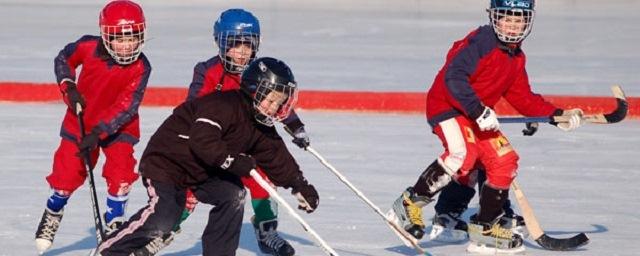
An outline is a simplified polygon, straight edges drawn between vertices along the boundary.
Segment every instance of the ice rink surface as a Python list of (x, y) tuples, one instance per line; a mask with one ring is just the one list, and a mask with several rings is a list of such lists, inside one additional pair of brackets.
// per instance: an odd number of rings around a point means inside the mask
[[(640, 223), (638, 194), (640, 138), (638, 134), (639, 121), (626, 121), (620, 124), (604, 125), (587, 125), (572, 133), (565, 133), (550, 125), (543, 125), (534, 137), (523, 137), (520, 132), (522, 125), (504, 125), (504, 130), (521, 157), (518, 179), (544, 229), (553, 237), (567, 237), (579, 232), (586, 232), (592, 243), (578, 251), (561, 253), (541, 250), (535, 242), (527, 241), (527, 255), (637, 255), (640, 248), (636, 240)], [(404, 188), (414, 184), (419, 174), (442, 150), (437, 138), (431, 134), (422, 115), (390, 115), (301, 111), (300, 115), (306, 123), (312, 140), (312, 146), (379, 207), (387, 209)], [(53, 153), (59, 142), (57, 135), (64, 108), (63, 104), (2, 104), (0, 114), (0, 160), (2, 164), (0, 186), (2, 192), (0, 218), (0, 255), (35, 255), (33, 235), (50, 191), (44, 177), (49, 173)], [(309, 153), (288, 144), (309, 180), (318, 188), (321, 199), (319, 209), (311, 215), (302, 215), (316, 231), (342, 255), (413, 255), (413, 250), (404, 246), (375, 213)], [(53, 248), (47, 255), (84, 255), (95, 243), (89, 193), (85, 187), (76, 192), (69, 203)], [(205, 224), (209, 206), (198, 205), (194, 214), (183, 225), (183, 233), (160, 255), (199, 255), (201, 251), (200, 236)], [(300, 255), (322, 255), (321, 251), (297, 223), (280, 207), (280, 231), (293, 245)], [(170, 113), (171, 108), (142, 108), (142, 141), (136, 148), (138, 156), (154, 130)], [(247, 204), (238, 255), (255, 255), (258, 250), (249, 219), (253, 212)], [(422, 245), (436, 255), (460, 255), (465, 253), (466, 244), (446, 244), (423, 241)], [(145, 205), (147, 197), (141, 183), (136, 183), (128, 207), (130, 214)], [(103, 179), (98, 178), (97, 186), (103, 208), (106, 189)], [(287, 190), (279, 189), (280, 194), (293, 206), (296, 202)], [(465, 218), (477, 210), (477, 199), (473, 199)], [(431, 204), (424, 209), (425, 219), (429, 220), (434, 212)]]
[[(181, 86), (190, 83), (193, 65), (216, 54), (210, 28), (220, 11), (232, 7), (244, 7), (254, 12), (262, 22), (263, 40), (261, 55), (282, 58), (291, 65), (303, 89), (335, 90), (424, 91), (430, 84), (452, 42), (486, 21), (486, 1), (468, 0), (454, 2), (434, 1), (249, 1), (233, 2), (153, 0), (141, 2), (145, 9), (151, 39), (144, 50), (154, 67), (150, 85)], [(521, 157), (518, 179), (544, 229), (553, 237), (566, 237), (585, 231), (592, 242), (578, 251), (561, 253), (542, 250), (533, 241), (527, 241), (527, 255), (638, 255), (640, 248), (636, 241), (640, 223), (639, 208), (640, 121), (626, 121), (612, 125), (587, 125), (570, 134), (545, 124), (533, 138), (520, 135), (521, 125), (504, 125), (504, 130)], [(640, 34), (640, 1), (555, 0), (539, 1), (534, 30), (523, 46), (528, 57), (528, 70), (534, 90), (543, 94), (608, 95), (610, 84), (621, 84), (629, 96), (640, 96), (640, 54), (636, 47)], [(312, 146), (380, 207), (386, 210), (405, 187), (413, 184), (420, 173), (442, 151), (441, 146), (421, 115), (387, 115), (345, 112), (312, 112), (302, 110), (300, 114), (311, 136)], [(44, 178), (50, 171), (53, 153), (59, 142), (59, 127), (64, 111), (63, 104), (22, 104), (0, 103), (0, 206), (0, 255), (36, 255), (33, 235), (50, 191)], [(62, 1), (0, 0), (0, 81), (54, 82), (52, 59), (65, 44), (83, 35), (97, 33), (97, 14), (104, 1), (66, 0)], [(342, 255), (414, 255), (413, 250), (402, 245), (378, 216), (311, 155), (288, 144), (309, 179), (319, 190), (322, 202), (316, 213), (303, 216), (320, 235)], [(71, 199), (53, 247), (46, 255), (86, 255), (95, 242), (88, 190), (82, 187)], [(194, 215), (183, 224), (184, 232), (160, 255), (199, 255), (201, 251), (200, 237), (209, 207), (199, 204)], [(301, 255), (322, 255), (321, 249), (281, 207), (279, 230)], [(142, 122), (142, 140), (136, 147), (138, 156), (148, 139), (172, 109), (143, 107), (140, 111)], [(247, 204), (238, 255), (256, 255), (258, 251), (249, 219), (252, 211)], [(421, 245), (436, 255), (463, 255), (467, 244), (446, 244), (422, 241)], [(137, 182), (128, 207), (131, 214), (145, 204), (147, 196)], [(98, 168), (98, 193), (104, 210), (105, 185)], [(465, 218), (477, 210), (477, 199), (473, 199)], [(427, 222), (434, 214), (430, 205), (423, 209)], [(279, 192), (293, 205), (294, 200), (285, 189)]]

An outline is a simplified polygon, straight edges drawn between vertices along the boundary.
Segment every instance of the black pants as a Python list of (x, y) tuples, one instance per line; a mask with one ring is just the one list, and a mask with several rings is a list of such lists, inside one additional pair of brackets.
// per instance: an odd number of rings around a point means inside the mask
[[(100, 254), (104, 256), (128, 255), (143, 247), (154, 239), (170, 232), (179, 220), (186, 202), (186, 188), (181, 188), (173, 184), (162, 183), (148, 179), (143, 179), (149, 198), (148, 204), (131, 217), (120, 229), (106, 238), (99, 247)], [(200, 202), (214, 205), (209, 214), (208, 223), (202, 236), (203, 254), (207, 256), (212, 255), (234, 255), (239, 243), (239, 239), (244, 209), (244, 198), (246, 193), (240, 180), (236, 175), (224, 174), (219, 176), (211, 177), (204, 183), (193, 188), (195, 195)]]
[[(467, 209), (468, 205), (474, 196), (476, 192), (474, 188), (463, 185), (461, 185), (454, 181), (453, 181), (444, 187), (439, 195), (435, 208), (436, 214), (448, 213), (452, 212), (461, 214)], [(478, 169), (477, 179), (478, 187), (478, 191), (481, 191), (485, 181), (486, 181), (486, 175), (484, 169)], [(508, 217), (515, 213), (511, 207), (511, 203), (508, 198), (503, 205), (503, 210)]]

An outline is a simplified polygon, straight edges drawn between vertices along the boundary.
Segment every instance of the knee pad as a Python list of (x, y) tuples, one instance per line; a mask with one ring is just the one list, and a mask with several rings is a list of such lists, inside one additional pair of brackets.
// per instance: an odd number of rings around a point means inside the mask
[(487, 179), (485, 183), (496, 189), (509, 189), (511, 183), (516, 176), (517, 172), (518, 165), (517, 163), (519, 159), (518, 155), (514, 151), (508, 154), (497, 159), (494, 163), (487, 167), (486, 173)]
[(431, 199), (443, 188), (451, 182), (452, 176), (447, 172), (446, 168), (442, 166), (440, 159), (438, 159), (428, 166), (423, 172), (416, 183), (413, 187), (415, 192), (419, 195), (426, 196)]

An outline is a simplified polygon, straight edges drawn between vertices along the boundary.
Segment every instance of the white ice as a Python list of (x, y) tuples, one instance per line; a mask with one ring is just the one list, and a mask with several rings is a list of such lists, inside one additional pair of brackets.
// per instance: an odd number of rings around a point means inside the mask
[[(425, 91), (441, 65), (446, 51), (452, 42), (486, 21), (486, 1), (467, 0), (455, 2), (413, 1), (256, 1), (228, 2), (155, 0), (142, 2), (147, 14), (151, 38), (145, 50), (154, 67), (151, 85), (185, 85), (190, 81), (193, 64), (216, 54), (211, 35), (211, 24), (222, 9), (238, 6), (253, 10), (262, 21), (264, 37), (262, 55), (279, 57), (290, 63), (303, 89), (332, 90)], [(520, 125), (504, 125), (504, 130), (521, 157), (518, 179), (544, 229), (551, 237), (566, 237), (585, 231), (592, 242), (578, 251), (561, 253), (542, 250), (532, 241), (527, 241), (527, 255), (637, 255), (640, 247), (636, 242), (640, 225), (638, 189), (640, 158), (639, 121), (627, 121), (613, 125), (587, 125), (572, 133), (565, 133), (545, 124), (534, 137), (522, 137)], [(631, 0), (605, 1), (588, 0), (582, 1), (540, 1), (534, 29), (524, 46), (529, 61), (528, 70), (534, 90), (546, 94), (609, 95), (608, 85), (619, 82), (631, 97), (640, 94), (639, 79), (640, 57), (636, 45), (640, 36), (640, 2)], [(307, 125), (313, 146), (379, 207), (386, 209), (405, 187), (413, 184), (420, 173), (442, 151), (440, 143), (430, 131), (422, 115), (389, 115), (301, 110), (300, 114)], [(58, 132), (64, 109), (62, 104), (25, 104), (1, 103), (0, 108), (0, 230), (0, 255), (35, 255), (33, 235), (50, 192), (44, 177), (50, 172), (53, 153), (59, 142)], [(52, 59), (66, 43), (84, 34), (97, 32), (97, 13), (104, 1), (66, 0), (62, 1), (0, 0), (0, 80), (53, 82)], [(415, 251), (402, 245), (378, 216), (312, 156), (289, 143), (290, 148), (309, 179), (319, 190), (322, 201), (317, 212), (303, 216), (320, 235), (342, 255), (413, 255)], [(95, 242), (88, 190), (83, 186), (70, 200), (60, 230), (48, 255), (86, 255)], [(193, 216), (184, 223), (184, 231), (161, 255), (201, 255), (200, 237), (209, 207), (199, 204)], [(279, 230), (301, 255), (322, 255), (321, 249), (281, 207)], [(143, 107), (140, 111), (142, 119), (142, 141), (136, 148), (138, 156), (149, 137), (172, 109)], [(258, 251), (251, 225), (244, 221), (238, 255), (256, 255)], [(466, 244), (446, 244), (424, 241), (420, 244), (436, 255), (463, 255)], [(148, 198), (137, 182), (128, 207), (130, 214), (140, 208)], [(98, 171), (97, 189), (104, 209), (105, 184)], [(434, 212), (430, 204), (424, 210), (427, 221)], [(465, 218), (478, 209), (475, 198)], [(294, 201), (286, 190), (280, 192), (292, 205)], [(249, 219), (252, 211), (247, 203), (245, 221)]]

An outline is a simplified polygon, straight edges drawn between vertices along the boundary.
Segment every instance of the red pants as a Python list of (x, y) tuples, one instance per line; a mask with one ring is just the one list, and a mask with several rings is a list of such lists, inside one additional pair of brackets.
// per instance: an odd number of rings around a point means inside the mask
[[(270, 196), (268, 192), (263, 188), (250, 176), (245, 176), (247, 177), (241, 177), (241, 180), (244, 186), (249, 190), (251, 197), (253, 200), (260, 199), (268, 199)], [(268, 178), (264, 172), (260, 167), (257, 167), (256, 170), (262, 177), (264, 179), (270, 183)]]
[(443, 121), (435, 127), (434, 131), (443, 143), (445, 151), (440, 157), (440, 162), (450, 173), (455, 173), (454, 178), (461, 184), (473, 186), (475, 181), (470, 172), (474, 170), (476, 165), (481, 165), (486, 169), (487, 183), (492, 187), (498, 189), (508, 189), (517, 172), (517, 164), (519, 157), (510, 144), (500, 131), (480, 131), (478, 127), (475, 123), (461, 116)]
[[(99, 149), (101, 148), (106, 158), (103, 168), (102, 175), (106, 180), (108, 188), (108, 193), (115, 196), (128, 194), (131, 185), (139, 176), (135, 169), (136, 161), (133, 155), (133, 145), (125, 142), (115, 142), (105, 147), (99, 147), (91, 152), (91, 167), (95, 166), (99, 155)], [(63, 138), (54, 156), (53, 165), (53, 169), (50, 175), (46, 178), (51, 187), (55, 190), (62, 190), (71, 193), (83, 184), (87, 176), (87, 171), (83, 161), (78, 155), (78, 148), (75, 142)]]

